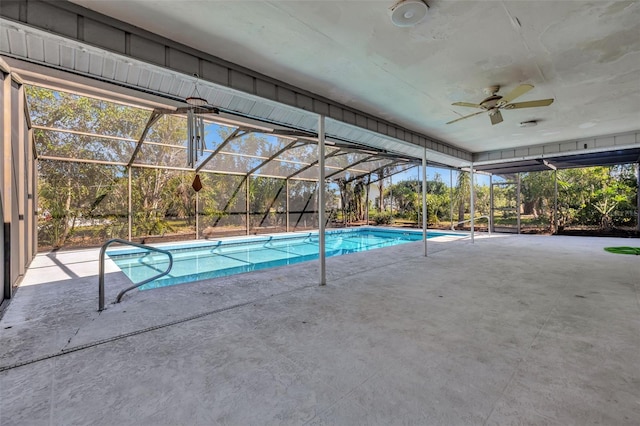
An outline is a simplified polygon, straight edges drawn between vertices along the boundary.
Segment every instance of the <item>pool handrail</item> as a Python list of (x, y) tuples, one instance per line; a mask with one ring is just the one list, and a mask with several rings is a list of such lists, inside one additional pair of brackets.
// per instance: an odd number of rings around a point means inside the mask
[[(479, 216), (474, 218), (474, 221), (478, 219), (486, 218), (489, 222), (488, 227), (488, 234), (491, 235), (491, 219), (490, 217), (485, 215), (486, 216)], [(464, 223), (471, 222), (471, 218), (467, 220), (463, 220), (451, 225), (451, 230), (454, 231), (456, 226)]]
[(138, 283), (121, 291), (118, 295), (115, 303), (119, 303), (124, 294), (127, 292), (168, 274), (171, 270), (173, 265), (173, 256), (169, 251), (143, 244), (136, 243), (126, 240), (116, 238), (107, 241), (102, 246), (100, 251), (99, 260), (99, 312), (104, 310), (104, 301), (105, 297), (104, 282), (104, 260), (107, 247), (114, 243), (129, 245), (151, 251), (159, 252), (168, 256), (169, 260), (169, 264), (166, 270), (161, 273)]

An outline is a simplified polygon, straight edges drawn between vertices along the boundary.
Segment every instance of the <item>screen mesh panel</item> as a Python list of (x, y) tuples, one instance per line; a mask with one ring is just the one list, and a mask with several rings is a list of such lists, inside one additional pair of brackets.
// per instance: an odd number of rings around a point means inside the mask
[(55, 129), (70, 130), (129, 139), (138, 140), (142, 134), (145, 125), (151, 114), (150, 110), (138, 108), (107, 101), (39, 87), (26, 85), (27, 102), (31, 121), (34, 126), (42, 126)]
[(86, 160), (96, 160), (108, 162), (123, 163), (128, 163), (135, 148), (135, 142), (124, 140), (120, 140), (96, 136), (80, 135), (66, 132), (46, 130), (36, 128), (33, 133), (38, 155), (45, 156)]
[(82, 163), (41, 160), (38, 164), (39, 186), (38, 209), (39, 213), (38, 230), (38, 241), (40, 248), (98, 245), (110, 238), (127, 238), (128, 233), (127, 204), (127, 194), (128, 178), (125, 167)]

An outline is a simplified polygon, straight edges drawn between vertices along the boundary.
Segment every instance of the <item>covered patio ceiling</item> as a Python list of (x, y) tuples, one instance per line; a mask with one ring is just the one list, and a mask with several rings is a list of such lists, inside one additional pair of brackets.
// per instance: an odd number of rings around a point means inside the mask
[[(389, 16), (394, 0), (334, 1), (232, 1), (196, 2), (185, 0), (151, 2), (144, 0), (110, 1), (71, 0), (77, 4), (236, 64), (288, 83), (473, 153), (613, 134), (637, 130), (640, 116), (640, 4), (636, 1), (556, 1), (540, 4), (540, 0), (508, 1), (458, 1), (424, 0), (429, 8), (426, 17), (417, 25), (403, 28), (394, 26)], [(454, 124), (445, 123), (478, 110), (451, 105), (460, 101), (477, 103), (487, 96), (482, 90), (498, 84), (503, 96), (522, 83), (532, 84), (535, 88), (521, 97), (519, 101), (553, 98), (555, 103), (547, 107), (503, 111), (505, 122), (492, 126), (486, 113)], [(532, 120), (539, 122), (535, 128), (519, 128), (519, 123)]]

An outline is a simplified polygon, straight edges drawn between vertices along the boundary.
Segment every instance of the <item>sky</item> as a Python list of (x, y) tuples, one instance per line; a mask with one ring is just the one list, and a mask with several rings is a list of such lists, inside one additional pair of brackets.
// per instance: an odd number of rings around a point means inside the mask
[[(447, 185), (451, 185), (450, 180), (450, 173), (449, 169), (438, 168), (427, 166), (427, 181), (435, 180), (437, 174), (440, 175), (440, 180)], [(416, 167), (406, 171), (392, 176), (392, 182), (395, 183), (405, 180), (421, 180), (421, 168)], [(474, 179), (477, 185), (484, 186), (489, 186), (490, 180), (488, 175), (480, 174), (475, 174)], [(453, 186), (455, 186), (457, 177), (457, 171), (453, 171), (452, 175), (453, 181)]]

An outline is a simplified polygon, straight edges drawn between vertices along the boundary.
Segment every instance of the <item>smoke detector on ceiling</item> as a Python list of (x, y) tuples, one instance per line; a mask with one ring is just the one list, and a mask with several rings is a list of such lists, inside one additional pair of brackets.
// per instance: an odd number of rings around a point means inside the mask
[(410, 27), (417, 24), (426, 16), (428, 9), (427, 4), (421, 0), (400, 0), (390, 7), (391, 20), (393, 24), (399, 27)]

